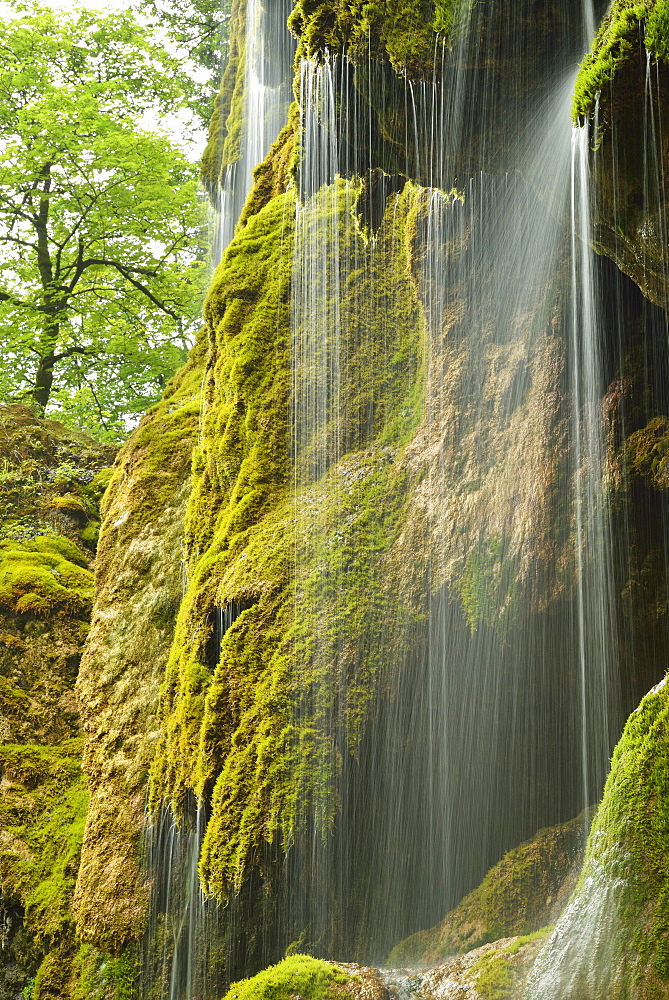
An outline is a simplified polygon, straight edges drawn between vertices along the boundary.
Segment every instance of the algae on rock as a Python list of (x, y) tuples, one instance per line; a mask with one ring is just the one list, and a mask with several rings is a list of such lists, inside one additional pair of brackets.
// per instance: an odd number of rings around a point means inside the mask
[(490, 870), (481, 884), (468, 895), (434, 929), (418, 932), (396, 946), (388, 958), (388, 966), (423, 967), (440, 964), (450, 955), (471, 950), (506, 937), (531, 934), (555, 922), (571, 895), (581, 866), (586, 835), (586, 819), (583, 815), (567, 823), (538, 831), (535, 837), (510, 851)]
[(99, 499), (108, 479), (115, 451), (53, 421), (40, 419), (23, 406), (0, 408), (0, 456), (4, 462), (0, 482), (0, 768), (3, 790), (0, 806), (0, 872), (3, 933), (0, 966), (0, 996), (10, 998), (22, 993), (35, 999), (73, 996), (76, 982), (76, 949), (72, 903), (88, 795), (81, 767), (82, 745), (78, 705), (73, 690), (93, 600), (92, 562), (99, 518)]
[(183, 579), (182, 557), (184, 511), (190, 483), (191, 454), (198, 428), (203, 358), (201, 344), (196, 344), (186, 367), (171, 380), (160, 403), (149, 411), (120, 453), (103, 507), (104, 523), (99, 542), (96, 570), (96, 607), (76, 687), (87, 737), (83, 762), (91, 794), (75, 900), (78, 928), (81, 939), (113, 954), (142, 935), (147, 914), (148, 888), (140, 871), (140, 837), (143, 826), (146, 778), (156, 743), (156, 720), (159, 687), (182, 593)]

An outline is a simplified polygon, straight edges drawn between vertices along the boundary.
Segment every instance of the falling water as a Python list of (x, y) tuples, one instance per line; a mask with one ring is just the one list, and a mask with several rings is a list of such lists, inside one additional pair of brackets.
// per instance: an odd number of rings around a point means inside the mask
[[(604, 323), (595, 306), (603, 297), (597, 286), (591, 243), (601, 238), (602, 214), (594, 199), (599, 195), (589, 173), (605, 168), (602, 158), (610, 155), (614, 187), (622, 173), (616, 138), (606, 153), (600, 149), (597, 114), (591, 127), (576, 129), (573, 138), (572, 175), (572, 292), (575, 324), (582, 333), (572, 347), (578, 445), (576, 519), (587, 523), (597, 545), (598, 558), (587, 561), (588, 539), (579, 546), (579, 603), (582, 607), (581, 655), (587, 666), (624, 651), (627, 671), (634, 662), (647, 687), (657, 679), (641, 662), (663, 663), (665, 658), (647, 610), (639, 623), (631, 599), (616, 600), (614, 581), (636, 579), (635, 548), (649, 536), (656, 547), (656, 571), (662, 587), (668, 563), (666, 510), (642, 491), (633, 492), (629, 510), (622, 513), (606, 500), (627, 472), (607, 456), (602, 417), (593, 403), (604, 394), (599, 380), (613, 343), (621, 354), (630, 349), (629, 334), (618, 319), (633, 291), (618, 272), (606, 291), (611, 307)], [(637, 949), (628, 947), (633, 930), (625, 913), (630, 873), (639, 862), (625, 856), (619, 845), (608, 848), (603, 833), (597, 829), (590, 842), (579, 887), (534, 965), (526, 990), (526, 1000), (580, 1000), (585, 996), (615, 1000), (629, 995), (630, 983), (637, 980)], [(666, 250), (658, 255), (656, 247), (669, 247), (661, 165), (660, 89), (651, 60), (646, 56), (645, 103), (635, 175), (643, 191), (647, 231), (639, 234), (641, 245), (648, 254), (641, 265), (647, 288), (656, 296), (663, 283), (654, 284), (653, 273), (666, 274)], [(622, 441), (644, 425), (655, 412), (665, 413), (669, 404), (666, 385), (668, 330), (666, 313), (638, 296), (627, 322), (636, 324), (643, 332), (644, 370), (650, 374), (643, 391), (651, 399), (635, 412), (630, 402), (633, 391), (630, 374), (613, 382), (604, 397), (605, 405), (615, 401), (621, 426), (607, 433)], [(613, 707), (604, 674), (587, 675), (584, 670), (583, 701), (594, 705), (593, 722)], [(614, 202), (613, 223), (616, 230), (612, 253), (628, 271), (627, 251)], [(595, 468), (604, 472), (604, 482), (594, 479)]]
[(599, 312), (591, 237), (588, 166), (590, 140), (588, 127), (573, 130), (571, 166), (571, 247), (572, 321), (571, 365), (573, 406), (575, 539), (577, 568), (577, 599), (578, 659), (580, 668), (582, 744), (585, 805), (591, 805), (591, 779), (598, 797), (605, 779), (609, 738), (606, 721), (611, 717), (619, 718), (619, 706), (609, 704), (615, 693), (609, 690), (616, 658), (614, 638), (616, 634), (613, 558), (613, 545), (606, 492), (604, 424), (601, 403), (606, 387), (602, 385), (604, 332)]
[[(207, 811), (192, 804), (193, 821), (177, 830), (169, 814), (154, 831), (156, 857), (164, 858), (151, 934), (164, 942), (157, 975), (169, 1000), (214, 995), (232, 968), (239, 974), (278, 958), (290, 943), (327, 957), (380, 963), (400, 938), (435, 924), (506, 851), (542, 827), (572, 818), (599, 798), (612, 745), (638, 692), (621, 683), (621, 652), (628, 644), (618, 595), (630, 569), (612, 541), (626, 530), (624, 512), (613, 525), (610, 435), (603, 406), (629, 345), (628, 318), (639, 313), (639, 296), (611, 264), (593, 255), (588, 133), (568, 125), (575, 64), (584, 47), (579, 18), (590, 34), (595, 18), (588, 4), (563, 4), (554, 33), (531, 74), (531, 12), (477, 4), (450, 50), (438, 39), (431, 79), (399, 79), (372, 57), (357, 64), (334, 54), (300, 65), (301, 150), (298, 170), (291, 303), (291, 425), (293, 557), (292, 728), (313, 751), (313, 768), (299, 762), (294, 826), (281, 849), (269, 844), (261, 869), (224, 913), (203, 900), (195, 872)], [(225, 176), (218, 250), (230, 241), (252, 173), (285, 119), (287, 70), (293, 50), (282, 33), (268, 43), (268, 8), (249, 0), (244, 125), (241, 155)], [(214, 664), (234, 609), (216, 613), (208, 657)], [(594, 921), (608, 908), (606, 885), (588, 913)]]
[[(610, 500), (613, 476), (605, 411), (611, 381), (629, 348), (628, 320), (639, 308), (639, 294), (590, 249), (589, 136), (568, 126), (575, 70), (557, 57), (544, 92), (509, 102), (513, 141), (499, 134), (494, 95), (472, 94), (467, 66), (485, 43), (474, 25), (458, 39), (456, 57), (438, 50), (433, 80), (396, 84), (392, 118), (378, 65), (357, 66), (333, 57), (301, 69), (303, 129), (293, 291), (293, 458), (298, 507), (296, 557), (296, 580), (309, 575), (320, 559), (321, 586), (312, 582), (306, 611), (301, 588), (295, 617), (314, 616), (308, 662), (323, 689), (321, 706), (297, 699), (300, 720), (318, 717), (333, 751), (330, 769), (341, 803), (334, 830), (312, 856), (316, 872), (301, 918), (315, 950), (373, 961), (408, 931), (435, 923), (506, 850), (542, 827), (576, 815), (599, 800), (612, 746), (640, 690), (622, 682), (621, 647), (627, 647), (618, 596), (630, 568), (613, 541)], [(421, 313), (411, 376), (424, 389), (425, 409), (408, 451), (402, 452), (402, 434), (385, 431), (383, 389), (362, 414), (353, 408), (352, 362), (363, 350), (361, 328), (387, 329), (387, 315), (410, 328), (405, 306), (372, 294), (374, 268), (389, 229), (402, 227), (402, 204), (410, 204), (412, 235), (397, 242), (416, 287)], [(399, 466), (422, 477), (401, 518), (423, 526), (414, 543), (415, 576), (404, 567), (382, 587), (383, 559), (370, 558), (367, 620), (361, 637), (346, 612), (357, 595), (346, 546), (355, 523), (341, 499), (341, 481), (366, 475), (382, 441)], [(363, 736), (351, 732), (351, 709), (363, 679), (376, 693)], [(381, 510), (396, 511), (406, 480), (385, 479), (376, 497)], [(349, 937), (320, 926), (317, 906), (342, 915)], [(388, 366), (396, 348), (377, 332), (375, 364)], [(347, 678), (338, 667), (347, 637), (358, 652)], [(380, 137), (360, 94), (373, 94), (384, 131)], [(427, 604), (408, 607), (406, 590), (423, 586)], [(330, 571), (326, 545), (341, 550), (337, 571)], [(586, 46), (580, 33), (569, 41), (573, 58)], [(590, 32), (595, 14), (585, 4), (582, 21)], [(357, 766), (340, 760), (353, 745)], [(380, 669), (373, 658), (380, 647), (386, 660)], [(331, 644), (332, 628), (344, 632)]]
[(221, 260), (224, 250), (229, 244), (252, 183), (253, 171), (262, 161), (286, 120), (287, 109), (291, 100), (290, 75), (295, 43), (285, 24), (291, 8), (290, 0), (275, 0), (268, 6), (257, 0), (247, 0), (245, 26), (244, 81), (242, 100), (241, 122), (237, 156), (225, 169), (217, 192), (212, 255), (215, 264)]
[[(579, 233), (572, 239), (569, 213), (571, 137), (568, 115), (573, 72), (535, 110), (516, 140), (514, 172), (473, 174), (451, 192), (413, 188), (400, 178), (375, 174), (373, 141), (354, 149), (348, 137), (372, 131), (352, 90), (350, 66), (335, 58), (320, 65), (302, 64), (301, 93), (304, 126), (293, 289), (293, 442), (296, 491), (331, 476), (330, 487), (302, 503), (295, 532), (313, 543), (296, 547), (296, 579), (310, 572), (326, 535), (345, 549), (346, 516), (337, 497), (341, 477), (363, 476), (380, 434), (388, 449), (399, 446), (402, 437), (382, 430), (389, 402), (382, 389), (362, 414), (352, 406), (354, 360), (365, 350), (363, 328), (376, 329), (375, 364), (388, 368), (398, 343), (381, 334), (395, 315), (408, 322), (402, 302), (374, 296), (376, 262), (388, 230), (401, 225), (402, 198), (413, 206), (417, 228), (409, 258), (422, 316), (411, 378), (425, 386), (426, 410), (419, 433), (423, 482), (412, 501), (428, 511), (420, 547), (431, 554), (424, 568), (429, 630), (398, 625), (398, 610), (406, 600), (398, 581), (378, 622), (370, 609), (361, 642), (353, 682), (337, 679), (337, 648), (330, 645), (329, 627), (348, 628), (345, 609), (356, 593), (350, 573), (339, 571), (336, 586), (311, 587), (309, 609), (316, 624), (309, 661), (312, 671), (329, 660), (335, 676), (323, 682), (323, 702), (339, 706), (323, 723), (333, 748), (350, 746), (348, 704), (362, 676), (379, 685), (379, 705), (356, 749), (365, 780), (342, 765), (338, 788), (344, 800), (333, 840), (318, 859), (312, 898), (320, 903), (344, 892), (351, 938), (339, 948), (373, 961), (410, 930), (435, 923), (504, 851), (542, 826), (576, 814), (599, 793), (616, 727), (617, 662), (610, 645), (608, 538), (602, 490), (603, 451), (598, 403), (602, 391), (593, 271)], [(420, 178), (443, 178), (450, 168), (443, 147), (467, 128), (464, 94), (435, 82), (404, 88), (407, 158)], [(554, 535), (556, 497), (549, 479), (559, 474), (572, 484), (575, 516), (575, 586), (541, 578), (546, 572), (532, 552), (561, 542)], [(546, 392), (558, 390), (561, 367), (570, 374), (570, 402), (541, 429)], [(565, 461), (547, 451), (551, 420), (566, 420), (573, 414)], [(377, 501), (386, 511), (397, 510), (401, 482), (385, 481)], [(381, 683), (365, 634), (390, 649)], [(537, 609), (547, 593), (562, 588), (565, 594), (553, 615), (542, 619)], [(328, 710), (298, 701), (300, 714), (323, 719)], [(375, 788), (373, 812), (362, 810), (357, 796)], [(313, 903), (300, 918), (311, 930), (320, 923)], [(571, 273), (573, 294), (564, 298), (561, 281)], [(370, 599), (380, 567), (370, 560)]]

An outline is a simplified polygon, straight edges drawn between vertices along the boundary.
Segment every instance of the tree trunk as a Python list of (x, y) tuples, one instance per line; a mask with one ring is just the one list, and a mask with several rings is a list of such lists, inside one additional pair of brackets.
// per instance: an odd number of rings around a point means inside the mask
[(53, 351), (40, 358), (31, 395), (43, 410), (48, 403), (53, 385), (53, 371), (55, 360), (55, 352)]

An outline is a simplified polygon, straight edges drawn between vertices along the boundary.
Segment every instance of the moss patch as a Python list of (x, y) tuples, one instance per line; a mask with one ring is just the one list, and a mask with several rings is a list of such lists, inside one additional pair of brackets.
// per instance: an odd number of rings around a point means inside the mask
[(669, 57), (669, 3), (665, 0), (615, 0), (601, 25), (592, 47), (582, 63), (575, 87), (572, 109), (574, 123), (593, 114), (597, 95), (607, 87), (623, 64), (634, 57), (638, 58), (640, 48), (644, 46), (653, 57), (666, 61)]
[(646, 426), (630, 435), (624, 445), (624, 460), (629, 472), (641, 478), (654, 489), (662, 491), (669, 489), (669, 418), (662, 416), (656, 416)]
[(398, 73), (417, 79), (429, 78), (433, 70), (437, 36), (447, 43), (452, 43), (460, 22), (465, 18), (470, 6), (467, 0), (401, 0), (395, 3), (369, 2), (353, 5), (343, 0), (325, 3), (315, 3), (311, 0), (298, 0), (288, 22), (301, 40), (303, 54), (318, 58), (326, 53), (344, 53), (354, 62), (366, 60), (371, 51), (372, 57), (387, 60)]
[(83, 941), (115, 955), (143, 932), (148, 895), (139, 870), (140, 836), (144, 815), (146, 776), (155, 745), (155, 717), (158, 701), (158, 689), (182, 593), (183, 517), (190, 481), (191, 454), (197, 434), (205, 346), (202, 336), (192, 351), (187, 365), (169, 382), (162, 400), (147, 413), (121, 452), (105, 497), (96, 571), (97, 603), (77, 683), (84, 724), (90, 735), (83, 757), (91, 794), (74, 908)]
[(99, 523), (99, 505), (116, 449), (101, 445), (53, 421), (40, 419), (24, 406), (0, 408), (0, 771), (3, 791), (0, 800), (0, 875), (3, 909), (3, 946), (0, 967), (0, 994), (42, 1000), (71, 997), (76, 975), (73, 966), (76, 950), (71, 906), (88, 797), (82, 771), (78, 708), (73, 692), (82, 645), (87, 633), (93, 594), (93, 576), (90, 566), (96, 543), (89, 529)]
[(224, 1000), (342, 1000), (356, 995), (354, 990), (346, 989), (347, 984), (356, 984), (357, 977), (340, 969), (335, 965), (313, 958), (307, 955), (296, 954), (250, 978), (232, 984)]
[(81, 550), (68, 539), (60, 537), (42, 537), (38, 536), (28, 541), (10, 541), (0, 542), (0, 607), (14, 614), (46, 616), (62, 611), (85, 620), (89, 617), (93, 598), (93, 574), (87, 567), (85, 558)]
[(228, 55), (219, 93), (216, 98), (208, 133), (208, 141), (202, 158), (201, 175), (204, 187), (212, 195), (217, 189), (222, 171), (237, 160), (240, 154), (239, 146), (242, 126), (242, 108), (245, 68), (245, 57), (246, 0), (233, 0), (230, 13)]
[(589, 837), (583, 868), (573, 897), (542, 952), (531, 977), (532, 995), (540, 995), (548, 982), (552, 992), (563, 1000), (655, 1000), (666, 995), (669, 982), (668, 940), (669, 911), (669, 684), (664, 680), (652, 690), (630, 716), (612, 758), (611, 769)]
[(0, 765), (4, 788), (0, 810), (0, 877), (3, 887), (3, 899), (11, 905), (20, 908), (24, 930), (41, 951), (43, 958), (36, 975), (33, 997), (66, 996), (67, 992), (47, 989), (45, 983), (55, 962), (67, 982), (71, 964), (74, 928), (71, 906), (88, 799), (88, 794), (80, 765), (81, 739), (73, 739), (55, 747), (40, 745), (0, 745)]
[[(585, 822), (582, 816), (566, 824), (540, 830), (535, 837), (509, 852), (490, 870), (481, 884), (467, 896), (433, 930), (418, 932), (396, 946), (389, 957), (388, 964), (392, 966), (437, 964), (449, 955), (470, 950), (511, 935), (526, 935), (535, 933), (556, 917), (568, 899), (575, 884), (582, 857), (585, 834)], [(506, 968), (502, 963), (500, 976)]]
[[(194, 484), (188, 511), (189, 580), (164, 685), (162, 738), (152, 771), (152, 806), (170, 803), (178, 812), (192, 788), (200, 798), (211, 798), (212, 809), (202, 853), (201, 874), (207, 890), (220, 898), (239, 888), (265, 842), (289, 845), (310, 801), (326, 832), (337, 809), (336, 780), (342, 757), (332, 753), (332, 712), (340, 675), (348, 674), (347, 749), (354, 749), (380, 663), (412, 617), (393, 602), (384, 565), (397, 532), (408, 491), (407, 476), (392, 465), (398, 449), (421, 417), (422, 320), (407, 263), (407, 233), (416, 195), (411, 187), (388, 205), (386, 221), (372, 246), (345, 208), (357, 198), (358, 188), (340, 182), (312, 203), (313, 225), (339, 202), (340, 238), (346, 258), (370, 261), (344, 277), (342, 394), (348, 401), (338, 450), (329, 450), (330, 425), (304, 441), (298, 497), (291, 497), (288, 461), (290, 292), (295, 208), (292, 194), (276, 196), (240, 227), (216, 275), (206, 312), (211, 332), (201, 444), (194, 457)], [(401, 321), (381, 333), (374, 324), (386, 321), (384, 309), (372, 310), (372, 294), (399, 305)], [(242, 608), (223, 636), (216, 632), (216, 609)], [(316, 452), (328, 450), (330, 470), (319, 478)], [(299, 371), (299, 379), (320, 378), (317, 370)], [(358, 644), (367, 651), (358, 662), (353, 652)]]
[(101, 494), (111, 473), (110, 469), (101, 470), (113, 462), (116, 451), (114, 447), (99, 444), (86, 435), (72, 431), (55, 421), (38, 418), (26, 406), (0, 407), (0, 539), (29, 540), (37, 536), (66, 536), (90, 555), (95, 549), (94, 540), (83, 535), (90, 523), (97, 523)]
[(518, 996), (527, 975), (527, 963), (516, 963), (513, 958), (526, 946), (543, 941), (549, 934), (551, 928), (543, 928), (530, 935), (517, 937), (509, 944), (500, 943), (500, 947), (486, 953), (471, 967), (470, 976), (475, 985), (476, 994), (483, 1000), (512, 1000)]

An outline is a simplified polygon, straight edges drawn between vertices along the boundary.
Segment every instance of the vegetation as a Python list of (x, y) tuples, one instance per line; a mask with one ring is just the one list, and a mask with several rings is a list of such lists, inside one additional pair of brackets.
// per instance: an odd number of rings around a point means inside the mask
[(38, 537), (27, 541), (8, 541), (0, 543), (0, 606), (19, 614), (27, 613), (46, 616), (60, 610), (75, 614), (86, 620), (91, 612), (93, 593), (93, 576), (87, 566), (86, 558), (78, 547), (70, 540), (60, 537)]
[(127, 12), (104, 17), (82, 10), (71, 17), (34, 4), (0, 26), (3, 60), (0, 75), (0, 326), (3, 359), (0, 400), (26, 400), (107, 441), (125, 436), (128, 424), (159, 395), (168, 377), (183, 363), (197, 321), (204, 268), (203, 221), (196, 195), (196, 169), (164, 131), (146, 128), (147, 115), (173, 110), (185, 101), (187, 81), (176, 63)]
[(17, 976), (25, 1000), (74, 995), (76, 949), (71, 904), (89, 795), (81, 768), (82, 743), (73, 688), (82, 644), (87, 633), (93, 596), (93, 574), (90, 568), (99, 522), (99, 502), (110, 475), (115, 448), (102, 445), (53, 421), (40, 419), (24, 406), (0, 408), (0, 708), (0, 774), (4, 791), (0, 800), (0, 870), (4, 918), (4, 959), (0, 969), (0, 996), (16, 996)]
[(508, 944), (501, 942), (501, 946), (485, 953), (472, 967), (471, 974), (477, 996), (484, 1000), (513, 1000), (518, 997), (528, 970), (528, 962), (516, 963), (513, 958), (527, 946), (541, 942), (548, 936), (551, 928), (542, 928), (532, 934), (518, 937)]
[(592, 825), (582, 870), (573, 897), (541, 954), (532, 975), (533, 987), (541, 989), (547, 982), (557, 995), (573, 999), (587, 996), (589, 1000), (653, 1000), (666, 995), (669, 978), (669, 952), (666, 939), (669, 922), (669, 689), (666, 679), (649, 692), (629, 718), (612, 758), (603, 798)]
[(480, 885), (470, 893), (432, 930), (418, 932), (396, 945), (387, 961), (391, 966), (440, 964), (447, 956), (477, 948), (484, 944), (515, 935), (534, 934), (555, 918), (566, 903), (574, 887), (582, 858), (586, 829), (585, 817), (581, 816), (568, 823), (538, 831), (535, 837), (508, 852), (488, 873)]
[(147, 895), (139, 867), (139, 839), (144, 817), (147, 773), (155, 748), (158, 690), (170, 646), (183, 586), (182, 558), (184, 510), (190, 483), (191, 455), (198, 438), (205, 342), (199, 338), (186, 366), (167, 384), (162, 400), (149, 410), (120, 453), (103, 504), (103, 521), (96, 559), (96, 603), (100, 612), (93, 620), (77, 681), (83, 725), (94, 727), (96, 737), (86, 747), (86, 772), (91, 796), (74, 908), (81, 938), (92, 946), (84, 965), (105, 996), (106, 984), (116, 973), (113, 963), (99, 969), (95, 946), (116, 954), (142, 934), (147, 916)]
[[(385, 590), (383, 564), (394, 539), (401, 510), (406, 501), (406, 477), (392, 465), (393, 455), (423, 414), (416, 385), (422, 381), (422, 321), (406, 266), (406, 232), (416, 208), (411, 187), (389, 209), (372, 258), (377, 292), (395, 300), (405, 321), (378, 337), (371, 312), (357, 326), (344, 324), (351, 339), (344, 378), (349, 406), (342, 430), (342, 450), (358, 454), (343, 457), (321, 481), (313, 482), (308, 454), (327, 445), (327, 436), (306, 445), (304, 490), (295, 502), (290, 496), (287, 460), (289, 297), (293, 227), (292, 194), (276, 194), (262, 206), (257, 197), (277, 189), (269, 181), (272, 163), (278, 185), (285, 177), (285, 142), (278, 141), (250, 196), (258, 210), (244, 221), (218, 270), (206, 311), (210, 334), (210, 365), (203, 389), (205, 402), (202, 441), (194, 456), (194, 481), (186, 525), (190, 559), (189, 586), (183, 602), (162, 695), (163, 731), (152, 773), (152, 806), (171, 803), (178, 811), (190, 787), (200, 796), (212, 796), (212, 813), (203, 847), (201, 873), (208, 891), (221, 898), (240, 885), (259, 846), (276, 838), (287, 844), (306, 800), (315, 798), (326, 830), (337, 806), (328, 717), (333, 697), (333, 666), (342, 655), (340, 636), (345, 622), (353, 647), (363, 634), (376, 637), (362, 662), (334, 668), (353, 670), (348, 720), (352, 750), (384, 651), (408, 623)], [(215, 610), (235, 603), (244, 608), (222, 638), (212, 637)], [(340, 240), (354, 243), (358, 254), (367, 253), (364, 235), (342, 211)], [(303, 524), (298, 579), (288, 577), (296, 520)], [(347, 284), (347, 310), (371, 294), (361, 275)], [(292, 721), (305, 691), (313, 691), (322, 689), (300, 726)], [(358, 192), (340, 182), (334, 192), (343, 205)], [(332, 191), (314, 206), (314, 223), (327, 211)], [(368, 421), (369, 399), (375, 400), (375, 420)], [(389, 364), (377, 363), (381, 350), (386, 352)], [(355, 260), (352, 245), (343, 255)]]
[(345, 989), (346, 983), (355, 983), (357, 978), (334, 965), (307, 955), (295, 954), (252, 977), (232, 984), (224, 1000), (347, 1000), (356, 994)]
[(321, 3), (298, 0), (289, 23), (301, 40), (305, 53), (317, 57), (326, 52), (345, 52), (354, 62), (366, 60), (369, 54), (388, 60), (396, 71), (419, 79), (432, 75), (436, 38), (437, 33), (447, 43), (452, 43), (459, 26), (467, 15), (471, 6), (469, 0), (404, 0), (396, 4), (369, 2), (353, 6), (343, 0)]
[(148, 15), (176, 47), (180, 64), (192, 64), (193, 70), (186, 92), (189, 106), (197, 115), (205, 126), (211, 119), (213, 98), (219, 87), (222, 67), (226, 64), (230, 37), (231, 0), (190, 0), (186, 4), (171, 0), (138, 0), (137, 6), (143, 15)]
[(669, 61), (669, 3), (665, 0), (614, 0), (600, 27), (591, 49), (582, 63), (575, 86), (572, 108), (572, 117), (575, 123), (593, 114), (597, 96), (614, 78), (619, 68), (639, 51), (643, 45), (655, 59)]

